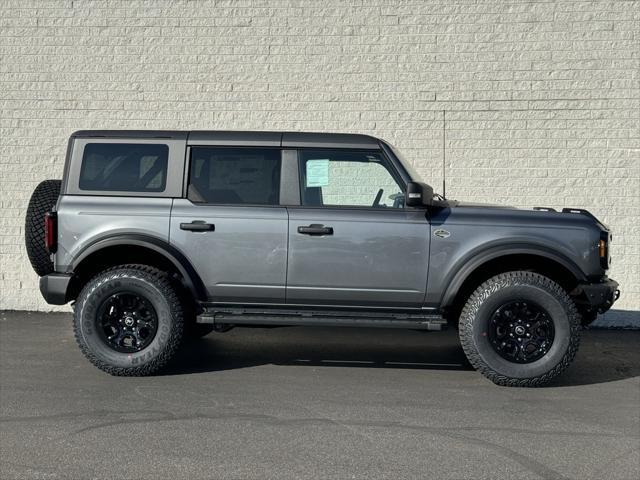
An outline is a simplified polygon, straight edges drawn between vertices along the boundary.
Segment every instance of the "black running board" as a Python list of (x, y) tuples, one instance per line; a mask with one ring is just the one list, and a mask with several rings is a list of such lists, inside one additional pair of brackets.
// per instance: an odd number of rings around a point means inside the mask
[(207, 324), (243, 325), (292, 326), (332, 326), (393, 328), (416, 329), (434, 331), (440, 331), (446, 328), (447, 322), (442, 316), (434, 314), (416, 313), (343, 311), (337, 310), (312, 310), (241, 308), (208, 307), (197, 318), (197, 322)]

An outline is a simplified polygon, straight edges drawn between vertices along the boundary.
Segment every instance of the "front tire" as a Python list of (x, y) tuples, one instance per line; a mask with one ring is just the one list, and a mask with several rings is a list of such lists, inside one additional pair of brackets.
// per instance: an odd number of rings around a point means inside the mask
[(89, 281), (78, 297), (74, 313), (74, 331), (76, 340), (83, 354), (98, 368), (112, 375), (121, 376), (143, 376), (152, 374), (165, 366), (174, 355), (181, 342), (184, 328), (183, 307), (176, 292), (164, 273), (152, 267), (141, 265), (122, 265), (102, 272)]
[(572, 300), (563, 288), (549, 278), (532, 272), (516, 271), (497, 275), (480, 285), (470, 297), (462, 311), (459, 322), (459, 335), (463, 349), (471, 365), (496, 384), (506, 386), (535, 387), (544, 385), (564, 371), (574, 359), (579, 345), (580, 316)]

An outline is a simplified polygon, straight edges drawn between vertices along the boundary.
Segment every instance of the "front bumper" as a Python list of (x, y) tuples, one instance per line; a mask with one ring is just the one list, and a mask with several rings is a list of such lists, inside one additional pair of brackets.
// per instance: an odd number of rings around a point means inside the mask
[(72, 277), (70, 274), (56, 273), (51, 274), (40, 277), (39, 284), (40, 291), (47, 303), (55, 305), (62, 305), (67, 303), (67, 294), (69, 283)]
[(578, 293), (591, 308), (599, 313), (603, 313), (610, 309), (613, 304), (620, 296), (619, 284), (615, 281), (607, 278), (605, 278), (603, 282), (595, 283), (585, 283), (578, 286)]

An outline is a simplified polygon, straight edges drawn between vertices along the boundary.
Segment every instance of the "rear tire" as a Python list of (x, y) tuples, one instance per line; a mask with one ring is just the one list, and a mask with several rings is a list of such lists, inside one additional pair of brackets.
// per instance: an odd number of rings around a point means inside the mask
[(175, 290), (164, 273), (152, 267), (141, 265), (122, 265), (102, 272), (89, 281), (78, 296), (74, 311), (74, 331), (76, 340), (81, 350), (88, 360), (101, 370), (115, 376), (143, 376), (153, 374), (167, 364), (175, 354), (181, 342), (184, 328), (183, 307)]
[(40, 276), (46, 275), (54, 271), (54, 266), (49, 253), (46, 248), (45, 243), (44, 217), (47, 212), (51, 211), (55, 205), (60, 194), (61, 186), (61, 180), (44, 180), (35, 189), (31, 196), (28, 207), (25, 219), (25, 245), (29, 260), (35, 272)]
[(478, 287), (468, 300), (462, 311), (459, 322), (459, 335), (463, 349), (471, 365), (496, 384), (506, 386), (535, 387), (544, 385), (564, 371), (574, 359), (579, 346), (580, 316), (573, 301), (562, 287), (547, 277), (532, 272), (516, 271), (500, 274), (488, 280)]

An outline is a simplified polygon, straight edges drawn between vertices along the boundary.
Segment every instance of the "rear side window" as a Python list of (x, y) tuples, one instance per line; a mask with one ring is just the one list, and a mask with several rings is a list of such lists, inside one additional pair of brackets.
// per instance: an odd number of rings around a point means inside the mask
[(80, 190), (97, 191), (152, 192), (161, 192), (165, 190), (166, 183), (169, 149), (167, 145), (159, 144), (111, 143), (90, 143), (85, 146), (80, 174), (79, 185)]
[(281, 152), (277, 149), (253, 148), (220, 148), (194, 147), (191, 151), (191, 158), (188, 197), (192, 202), (201, 203), (239, 205), (247, 204), (258, 205), (277, 205), (279, 201)]

